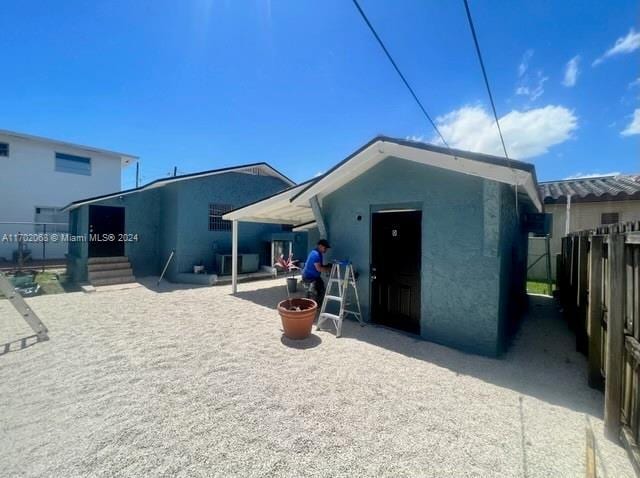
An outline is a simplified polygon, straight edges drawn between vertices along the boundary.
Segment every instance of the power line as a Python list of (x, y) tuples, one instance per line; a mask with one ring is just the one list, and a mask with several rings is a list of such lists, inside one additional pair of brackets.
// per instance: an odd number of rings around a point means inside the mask
[(378, 34), (370, 22), (357, 0), (353, 0), (353, 2), (360, 14), (389, 60), (421, 110), (436, 132), (445, 146), (449, 149), (451, 149), (436, 125), (430, 116), (405, 77), (399, 68)]
[(506, 159), (509, 160), (509, 158), (500, 125), (494, 101), (491, 91), (485, 67), (480, 48), (473, 22), (469, 6), (467, 0), (463, 0), (475, 47), (478, 57), (491, 105), (502, 145)]
[[(492, 109), (505, 157), (510, 165), (511, 164), (500, 125), (492, 93), (490, 87), (486, 71), (474, 25), (470, 10), (468, 3), (468, 0), (463, 0), (467, 16), (475, 47), (478, 57)], [(511, 168), (514, 176), (515, 198), (515, 203), (516, 217), (520, 217), (519, 209), (518, 190), (518, 184), (517, 175), (514, 169)]]

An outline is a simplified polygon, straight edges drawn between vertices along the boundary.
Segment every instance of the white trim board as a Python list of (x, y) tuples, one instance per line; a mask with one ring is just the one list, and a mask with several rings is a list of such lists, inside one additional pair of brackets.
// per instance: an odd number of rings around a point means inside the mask
[(389, 157), (394, 157), (457, 172), (500, 182), (521, 188), (525, 191), (537, 209), (542, 211), (542, 205), (535, 184), (532, 172), (452, 155), (385, 141), (379, 140), (368, 147), (313, 184), (292, 200), (293, 205), (306, 205), (313, 196), (317, 196), (320, 201), (325, 197), (338, 189)]

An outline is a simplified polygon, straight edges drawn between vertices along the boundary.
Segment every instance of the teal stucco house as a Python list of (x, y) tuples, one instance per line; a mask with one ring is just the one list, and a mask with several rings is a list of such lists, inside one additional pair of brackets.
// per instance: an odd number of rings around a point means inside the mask
[[(68, 272), (75, 281), (102, 285), (132, 281), (134, 277), (159, 276), (166, 266), (165, 278), (173, 282), (209, 284), (231, 273), (231, 222), (222, 219), (222, 215), (230, 210), (269, 196), (293, 186), (294, 182), (266, 163), (257, 163), (165, 178), (137, 188), (73, 202), (63, 209), (70, 212), (70, 235), (88, 240), (69, 242), (67, 258)], [(238, 238), (241, 264), (239, 271), (246, 274), (258, 273), (269, 274), (275, 256), (292, 253), (296, 257), (304, 258), (307, 242), (306, 232), (292, 232), (290, 227), (266, 221), (262, 223), (242, 224)], [(199, 266), (207, 273), (194, 275), (194, 266)]]
[[(503, 158), (381, 136), (373, 139), (320, 177), (228, 213), (222, 217), (233, 222), (233, 230), (241, 231), (246, 223), (281, 222), (309, 232), (309, 248), (321, 237), (327, 238), (333, 246), (327, 259), (350, 259), (358, 274), (357, 286), (365, 320), (419, 335), (425, 339), (480, 354), (494, 356), (504, 351), (510, 331), (516, 323), (526, 298), (527, 231), (524, 219), (528, 214), (542, 211), (533, 165)], [(234, 240), (241, 241), (242, 235), (237, 233)]]

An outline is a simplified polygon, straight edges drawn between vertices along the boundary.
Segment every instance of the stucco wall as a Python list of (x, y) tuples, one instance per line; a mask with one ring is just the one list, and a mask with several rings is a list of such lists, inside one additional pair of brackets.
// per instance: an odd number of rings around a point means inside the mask
[[(501, 267), (500, 254), (511, 246), (506, 233), (502, 238), (500, 204), (503, 198), (500, 185), (480, 178), (459, 174), (398, 159), (389, 158), (324, 199), (322, 207), (333, 248), (327, 258), (350, 258), (360, 275), (358, 282), (359, 292), (365, 317), (369, 319), (370, 283), (370, 219), (372, 211), (386, 208), (407, 207), (419, 207), (422, 211), (422, 254), (421, 335), (426, 339), (482, 354), (495, 355), (503, 348), (499, 334), (500, 297), (501, 280), (505, 281)], [(389, 251), (401, 260), (403, 251)], [(362, 221), (357, 221), (357, 215), (362, 215)]]
[[(570, 232), (596, 228), (600, 223), (602, 213), (608, 213), (617, 212), (621, 222), (640, 220), (640, 201), (612, 201), (608, 202), (571, 203)], [(555, 255), (561, 253), (561, 238), (565, 235), (566, 211), (566, 204), (547, 204), (544, 211), (553, 215), (553, 225), (550, 245), (552, 256), (552, 277), (555, 278), (556, 270)], [(533, 263), (539, 256), (544, 254), (544, 240), (531, 237), (530, 242), (529, 264)], [(546, 266), (543, 258), (528, 273), (529, 278), (541, 280), (546, 280)]]
[[(192, 270), (193, 265), (202, 260), (208, 270), (215, 271), (215, 254), (231, 254), (231, 231), (209, 231), (209, 204), (214, 203), (227, 204), (236, 208), (263, 198), (288, 187), (288, 185), (278, 178), (238, 173), (228, 173), (226, 174), (176, 183), (172, 186), (177, 187), (177, 202), (179, 210), (177, 218), (176, 258), (173, 271), (186, 272)], [(273, 232), (281, 232), (281, 225), (251, 223), (239, 223), (239, 253), (262, 253), (264, 236)]]
[[(516, 206), (515, 194), (510, 186), (501, 183), (500, 188), (501, 199), (500, 210), (500, 268), (501, 272), (500, 285), (500, 319), (499, 332), (500, 336), (505, 338), (515, 331), (522, 312), (526, 305), (526, 272), (528, 249), (528, 235), (522, 227), (520, 219), (526, 212), (535, 212), (533, 206), (520, 200)], [(502, 342), (503, 352), (506, 347), (506, 343)]]
[[(33, 222), (35, 218), (35, 207), (62, 207), (75, 200), (120, 190), (121, 180), (121, 166), (119, 158), (110, 157), (80, 149), (58, 146), (42, 142), (30, 141), (0, 134), (0, 142), (10, 143), (10, 157), (0, 157), (0, 221), (13, 222)], [(55, 152), (77, 155), (91, 158), (92, 175), (88, 176), (55, 171)], [(0, 238), (3, 234), (28, 233), (34, 232), (33, 225), (0, 225)], [(63, 258), (67, 248), (66, 244), (47, 244), (47, 258)], [(10, 259), (13, 251), (17, 249), (17, 243), (4, 243), (0, 241), (0, 256)], [(41, 258), (42, 244), (32, 244), (30, 248), (35, 258)]]
[[(128, 257), (135, 275), (140, 277), (159, 274), (160, 263), (158, 253), (160, 247), (161, 207), (161, 190), (151, 190), (102, 201), (93, 204), (103, 206), (125, 207), (125, 233), (137, 235), (138, 241), (125, 242), (125, 253)], [(86, 261), (88, 257), (88, 243), (70, 243), (68, 253), (71, 258), (70, 262), (75, 270), (70, 272), (76, 281), (86, 281)], [(89, 204), (71, 211), (71, 224), (75, 215), (79, 218), (77, 228), (78, 234), (88, 234), (89, 218)]]
[[(176, 252), (166, 272), (166, 279), (174, 281), (178, 273), (192, 271), (193, 265), (202, 261), (209, 272), (215, 272), (215, 253), (231, 253), (231, 231), (209, 231), (209, 203), (229, 204), (235, 208), (260, 199), (283, 189), (289, 186), (278, 178), (238, 173), (228, 173), (172, 183), (159, 188), (96, 202), (95, 205), (120, 206), (125, 208), (125, 233), (137, 234), (139, 241), (125, 244), (125, 252), (131, 263), (135, 277), (160, 274), (173, 248)], [(262, 253), (265, 241), (274, 233), (282, 232), (281, 225), (247, 223), (239, 223), (239, 253)], [(69, 262), (75, 270), (73, 274), (79, 281), (86, 280), (86, 264), (88, 244), (79, 244), (71, 247), (74, 258)], [(88, 230), (88, 205), (78, 208), (78, 214), (84, 219), (79, 222), (78, 229), (85, 235)], [(301, 236), (299, 243), (305, 244), (307, 239)]]

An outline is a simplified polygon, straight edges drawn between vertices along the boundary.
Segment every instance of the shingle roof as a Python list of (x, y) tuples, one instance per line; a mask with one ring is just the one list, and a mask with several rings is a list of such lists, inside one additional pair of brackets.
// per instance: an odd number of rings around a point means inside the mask
[(633, 175), (622, 175), (584, 178), (545, 182), (539, 183), (539, 190), (545, 204), (560, 203), (566, 203), (567, 196), (571, 195), (571, 202), (586, 202), (609, 201), (640, 199), (640, 174)]

